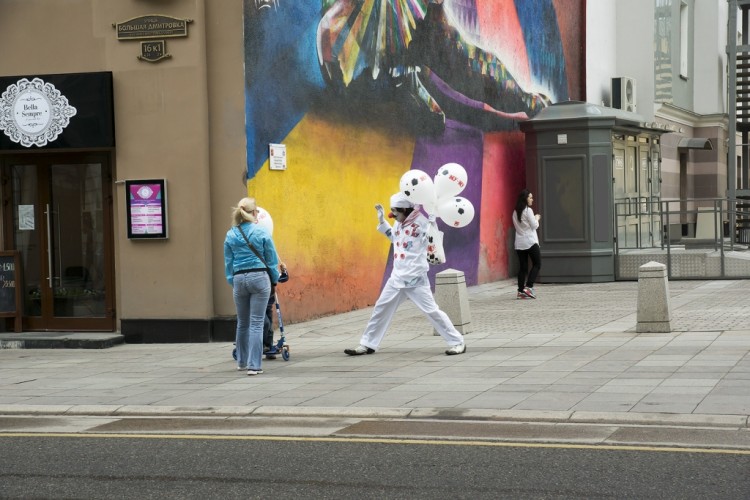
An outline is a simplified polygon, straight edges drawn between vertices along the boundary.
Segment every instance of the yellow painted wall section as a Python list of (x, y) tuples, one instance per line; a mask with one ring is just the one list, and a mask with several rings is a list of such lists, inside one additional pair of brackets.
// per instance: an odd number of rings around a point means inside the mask
[(290, 280), (278, 287), (279, 300), (285, 321), (294, 322), (302, 319), (358, 309), (373, 304), (379, 293), (391, 243), (376, 230), (377, 218), (374, 205), (381, 202), (387, 210), (390, 196), (397, 191), (400, 177), (410, 168), (414, 147), (414, 137), (389, 134), (384, 131), (363, 127), (357, 128), (320, 119), (308, 113), (282, 142), (287, 147), (287, 171), (270, 171), (267, 161), (248, 185), (248, 194), (256, 198), (258, 205), (270, 212), (274, 225), (273, 238), (280, 256), (290, 270)]

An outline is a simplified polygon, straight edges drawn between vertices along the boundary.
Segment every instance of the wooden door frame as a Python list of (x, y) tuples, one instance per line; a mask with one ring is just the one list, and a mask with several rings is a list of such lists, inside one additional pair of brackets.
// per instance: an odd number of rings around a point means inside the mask
[[(114, 331), (116, 327), (115, 306), (114, 225), (113, 202), (113, 151), (56, 152), (20, 152), (14, 151), (0, 152), (0, 182), (2, 186), (2, 204), (3, 236), (2, 249), (7, 250), (13, 249), (15, 235), (12, 210), (13, 204), (10, 170), (11, 164), (30, 163), (45, 166), (56, 164), (75, 164), (98, 163), (102, 165), (102, 209), (104, 240), (105, 313), (104, 317), (90, 318), (62, 317), (50, 317), (48, 323), (38, 317), (23, 316), (22, 327), (24, 331)], [(42, 243), (46, 243), (46, 234), (42, 233), (40, 239)], [(47, 186), (39, 186), (40, 196)]]

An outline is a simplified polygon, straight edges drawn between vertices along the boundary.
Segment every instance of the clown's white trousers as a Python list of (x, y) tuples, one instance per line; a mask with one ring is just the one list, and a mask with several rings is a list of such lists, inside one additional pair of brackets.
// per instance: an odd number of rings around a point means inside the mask
[(374, 307), (373, 313), (365, 329), (360, 343), (365, 346), (377, 350), (386, 332), (399, 305), (408, 297), (426, 316), (434, 328), (450, 346), (458, 345), (464, 342), (463, 337), (455, 328), (446, 313), (439, 309), (431, 292), (429, 285), (420, 286), (411, 288), (397, 288), (391, 284), (391, 280), (387, 281)]

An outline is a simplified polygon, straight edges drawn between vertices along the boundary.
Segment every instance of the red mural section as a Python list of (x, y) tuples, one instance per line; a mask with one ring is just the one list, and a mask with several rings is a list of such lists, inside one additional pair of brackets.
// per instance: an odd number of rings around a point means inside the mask
[(478, 261), (478, 283), (491, 282), (506, 278), (512, 273), (511, 260), (514, 255), (511, 214), (518, 192), (525, 187), (524, 146), (524, 134), (518, 131), (489, 134), (485, 134), (482, 180), (482, 203), (480, 211), (480, 250)]

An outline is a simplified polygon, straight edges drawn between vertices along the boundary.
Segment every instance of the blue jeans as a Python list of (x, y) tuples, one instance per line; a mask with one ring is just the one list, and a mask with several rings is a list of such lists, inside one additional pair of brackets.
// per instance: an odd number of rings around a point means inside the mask
[(251, 272), (234, 276), (233, 296), (237, 313), (237, 325), (236, 338), (237, 360), (239, 367), (257, 370), (261, 369), (261, 363), (263, 347), (263, 336), (265, 312), (271, 289), (270, 281), (267, 272)]

